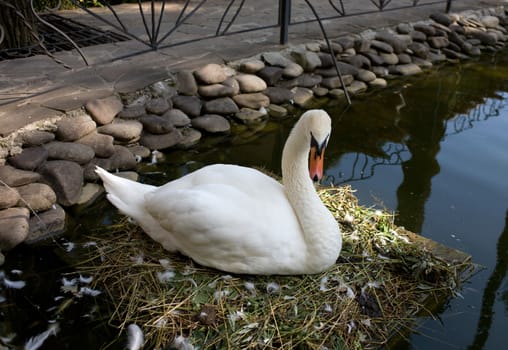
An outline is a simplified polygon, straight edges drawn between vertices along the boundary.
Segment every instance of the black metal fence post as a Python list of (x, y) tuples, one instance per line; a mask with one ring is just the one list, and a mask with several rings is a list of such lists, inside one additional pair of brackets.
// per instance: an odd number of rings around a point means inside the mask
[(447, 0), (446, 3), (446, 7), (445, 12), (448, 13), (449, 13), (451, 9), (451, 5), (453, 0)]
[(291, 0), (279, 0), (279, 15), (280, 37), (280, 45), (284, 45), (288, 43), (288, 33), (291, 14)]

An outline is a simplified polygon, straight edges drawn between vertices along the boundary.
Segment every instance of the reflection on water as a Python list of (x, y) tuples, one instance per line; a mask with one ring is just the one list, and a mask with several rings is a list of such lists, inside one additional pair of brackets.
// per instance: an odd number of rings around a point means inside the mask
[[(397, 213), (398, 224), (444, 244), (473, 254), (474, 261), (486, 267), (466, 284), (461, 292), (462, 298), (453, 299), (440, 306), (438, 320), (422, 319), (420, 323), (421, 336), (413, 333), (400, 349), (417, 349), (500, 348), (505, 346), (508, 326), (508, 187), (506, 179), (508, 172), (508, 137), (508, 58), (502, 54), (492, 57), (483, 57), (481, 61), (439, 68), (420, 76), (393, 82), (394, 88), (373, 92), (355, 99), (351, 108), (335, 103), (325, 107), (334, 118), (334, 130), (326, 155), (326, 182), (336, 184), (350, 183), (364, 205), (382, 205)], [(23, 279), (28, 285), (17, 291), (0, 285), (0, 297), (7, 299), (0, 303), (0, 337), (16, 332), (15, 344), (19, 346), (29, 337), (46, 330), (49, 322), (59, 321), (61, 330), (58, 337), (49, 337), (45, 347), (52, 348), (93, 349), (115, 339), (115, 331), (102, 322), (109, 315), (103, 314), (90, 297), (85, 296), (64, 308), (59, 298), (68, 296), (62, 291), (62, 274), (73, 271), (68, 265), (76, 258), (64, 243), (73, 242), (79, 246), (80, 235), (96, 225), (112, 223), (117, 217), (116, 212), (105, 200), (85, 214), (76, 214), (75, 221), (80, 224), (68, 232), (65, 237), (38, 247), (20, 247), (9, 253), (3, 269), (5, 276)], [(147, 165), (141, 166), (142, 182), (161, 184), (208, 164), (221, 162), (263, 167), (280, 175), (280, 157), (284, 143), (294, 118), (278, 123), (269, 122), (256, 130), (246, 129), (235, 137), (209, 138), (206, 143), (191, 151), (175, 151), (166, 155), (165, 161), (156, 167)], [(123, 342), (119, 341), (111, 348), (122, 348)], [(21, 270), (19, 276), (12, 276), (14, 270)]]

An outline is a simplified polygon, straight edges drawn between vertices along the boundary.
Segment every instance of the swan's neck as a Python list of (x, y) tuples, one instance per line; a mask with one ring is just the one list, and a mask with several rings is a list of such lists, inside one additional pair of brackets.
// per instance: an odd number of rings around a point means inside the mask
[[(298, 218), (308, 250), (309, 269), (321, 270), (333, 264), (338, 257), (342, 246), (342, 239), (337, 222), (318, 196), (313, 183), (310, 178), (308, 161), (310, 146), (310, 140), (297, 125), (289, 137), (283, 150), (282, 167), (283, 182), (286, 194)], [(301, 141), (309, 139), (308, 143)]]

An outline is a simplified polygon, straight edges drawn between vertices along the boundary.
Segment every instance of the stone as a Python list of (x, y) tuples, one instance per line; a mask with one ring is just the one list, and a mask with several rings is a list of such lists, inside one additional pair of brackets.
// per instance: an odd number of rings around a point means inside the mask
[(195, 78), (195, 75), (191, 72), (187, 70), (181, 70), (177, 72), (175, 77), (176, 81), (176, 89), (180, 94), (188, 96), (192, 96), (197, 94), (198, 90), (198, 85)]
[(377, 75), (375, 76), (381, 77), (385, 77), (389, 75), (389, 73), (388, 68), (387, 68), (383, 66), (375, 66), (373, 67), (372, 68), (372, 72)]
[(344, 98), (345, 97), (345, 93), (343, 89), (337, 88), (339, 89), (333, 89), (329, 90), (329, 96), (336, 99)]
[(366, 56), (358, 54), (360, 55), (354, 55), (343, 58), (343, 62), (344, 61), (358, 68), (361, 68), (370, 69), (371, 65), (371, 62)]
[(258, 109), (262, 107), (267, 107), (270, 103), (269, 97), (262, 93), (247, 93), (245, 94), (240, 94), (233, 97), (233, 99), (239, 107), (245, 107), (253, 109)]
[(21, 153), (14, 156), (8, 158), (8, 162), (17, 168), (24, 170), (33, 170), (37, 169), (40, 165), (44, 163), (48, 157), (48, 152), (43, 146), (37, 146), (33, 147), (24, 148)]
[(339, 44), (340, 44), (344, 51), (352, 48), (354, 48), (354, 44), (355, 42), (354, 38), (353, 38), (349, 36), (341, 36), (333, 41)]
[(194, 96), (175, 96), (172, 101), (175, 107), (183, 112), (191, 118), (198, 117), (201, 113), (202, 105), (202, 101), (198, 97)]
[(447, 36), (451, 31), (451, 29), (446, 26), (443, 25), (438, 23), (433, 23), (431, 24), (436, 30), (436, 36)]
[(0, 180), (3, 184), (11, 187), (15, 187), (39, 181), (41, 177), (40, 174), (32, 171), (18, 169), (9, 165), (0, 166)]
[(412, 30), (411, 25), (407, 23), (399, 23), (396, 27), (396, 31), (400, 34), (409, 34)]
[(437, 53), (429, 52), (428, 55), (428, 60), (433, 63), (442, 62), (447, 60), (446, 55), (445, 55), (441, 53)]
[(21, 207), (25, 207), (32, 211), (38, 212), (47, 210), (51, 208), (56, 202), (57, 198), (55, 193), (51, 187), (46, 184), (40, 183), (33, 183), (25, 185), (16, 188), (18, 192), (20, 197), (17, 206)]
[(367, 52), (369, 51), (371, 47), (371, 41), (365, 38), (361, 37), (354, 40), (354, 48), (357, 53), (362, 53)]
[(496, 28), (499, 26), (500, 22), (499, 18), (495, 16), (489, 15), (484, 15), (486, 16), (481, 16), (479, 20), (485, 27), (490, 28)]
[(238, 113), (239, 109), (235, 102), (231, 97), (222, 97), (209, 101), (205, 102), (203, 109), (204, 109), (205, 113), (212, 114), (217, 114), (226, 115)]
[(0, 251), (8, 251), (24, 241), (28, 235), (29, 229), (29, 220), (30, 214), (28, 209), (24, 208), (9, 208), (0, 211)]
[(90, 146), (79, 143), (57, 141), (53, 141), (43, 146), (48, 152), (48, 159), (57, 160), (67, 160), (75, 162), (79, 164), (85, 164), (89, 162), (95, 155), (94, 150)]
[[(393, 34), (387, 31), (380, 31), (375, 34), (375, 39), (378, 40), (382, 41), (388, 44), (392, 47), (394, 53), (398, 54), (403, 52), (407, 49), (407, 44), (405, 40), (395, 34)], [(391, 52), (387, 51), (385, 51), (389, 53)], [(372, 42), (371, 45), (372, 47)]]
[(32, 130), (27, 132), (23, 133), (21, 137), (23, 145), (26, 147), (37, 146), (47, 143), (54, 140), (55, 138), (55, 134), (51, 132), (45, 131), (36, 130)]
[(417, 74), (422, 72), (421, 68), (417, 65), (413, 63), (409, 63), (411, 64), (406, 64), (398, 65), (390, 67), (390, 73), (392, 74), (396, 74), (405, 76)]
[(147, 158), (151, 155), (151, 150), (147, 147), (140, 145), (131, 145), (127, 146), (127, 148), (134, 156), (136, 160)]
[(238, 81), (241, 93), (248, 93), (259, 92), (265, 90), (267, 86), (266, 82), (261, 78), (255, 75), (249, 74), (240, 74), (235, 76), (235, 79)]
[(394, 65), (398, 63), (399, 63), (399, 59), (396, 53), (386, 53), (382, 52), (381, 51), (380, 56), (384, 61), (386, 65)]
[(177, 148), (184, 149), (188, 149), (199, 143), (200, 140), (202, 136), (201, 132), (193, 128), (186, 128), (182, 130), (181, 129), (182, 138), (178, 144), (177, 143)]
[(368, 82), (372, 81), (376, 79), (376, 75), (371, 71), (363, 69), (360, 69), (357, 78), (359, 81)]
[(312, 90), (302, 87), (296, 87), (291, 90), (293, 94), (293, 100), (296, 105), (301, 107), (305, 107), (312, 99), (314, 96)]
[(405, 53), (401, 53), (397, 55), (398, 59), (398, 62), (401, 64), (405, 64), (413, 62), (411, 56)]
[(323, 53), (319, 52), (318, 55), (320, 59), (321, 63), (319, 67), (316, 67), (316, 69), (318, 68), (322, 68), (324, 69), (332, 67), (334, 64), (334, 56), (328, 53)]
[(425, 42), (427, 39), (427, 35), (424, 33), (420, 31), (414, 30), (409, 34), (413, 42)]
[(95, 122), (100, 125), (109, 124), (119, 112), (123, 109), (123, 105), (119, 97), (113, 95), (108, 97), (89, 101), (85, 104), (85, 108), (92, 117)]
[(78, 144), (89, 146), (94, 152), (95, 156), (100, 157), (110, 157), (114, 152), (114, 138), (110, 135), (102, 134), (95, 132), (93, 132), (75, 141)]
[(421, 32), (428, 36), (432, 36), (436, 35), (436, 30), (433, 26), (426, 24), (421, 23), (417, 23), (413, 25), (413, 29)]
[(64, 232), (66, 225), (66, 214), (64, 209), (59, 205), (55, 205), (54, 207), (46, 211), (39, 213), (38, 216), (32, 216), (29, 221), (29, 230), (27, 238), (25, 240), (25, 244), (33, 244), (56, 235)]
[(57, 129), (55, 133), (56, 138), (61, 141), (74, 141), (92, 132), (96, 129), (96, 122), (92, 120), (91, 116), (85, 115), (80, 115), (75, 117), (66, 117), (60, 120), (56, 123)]
[(288, 113), (287, 109), (281, 106), (274, 104), (270, 104), (267, 108), (267, 109), (269, 116), (275, 119), (278, 119), (286, 117)]
[(182, 136), (179, 130), (176, 129), (171, 132), (164, 134), (154, 134), (144, 131), (141, 136), (139, 143), (144, 146), (152, 150), (162, 150), (170, 148), (178, 144), (181, 140)]
[(467, 59), (470, 57), (466, 55), (461, 53), (462, 52), (455, 51), (448, 48), (444, 48), (441, 50), (443, 54), (445, 54), (447, 58), (454, 59)]
[(235, 94), (235, 90), (233, 87), (224, 85), (225, 84), (213, 84), (209, 85), (202, 85), (198, 87), (198, 92), (202, 97), (211, 98), (226, 97), (230, 97), (234, 95)]
[(258, 59), (250, 59), (241, 63), (239, 69), (241, 72), (250, 74), (254, 74), (256, 73), (265, 67), (265, 63), (262, 61)]
[(282, 78), (284, 68), (273, 66), (268, 66), (264, 68), (257, 72), (257, 75), (265, 81), (267, 85), (273, 86), (276, 83)]
[[(137, 164), (136, 159), (132, 152), (130, 152), (128, 148), (120, 145), (115, 145), (115, 153), (111, 157), (107, 158), (95, 158), (89, 163), (84, 168), (97, 165), (109, 171), (125, 170), (129, 170), (135, 168)], [(96, 175), (93, 179), (97, 179)], [(88, 180), (88, 177), (85, 178)]]
[(166, 111), (172, 107), (169, 101), (165, 98), (159, 97), (160, 98), (155, 98), (148, 101), (145, 106), (147, 112), (151, 114), (161, 115), (166, 112)]
[[(339, 61), (338, 60), (337, 65), (342, 75), (351, 75), (356, 76), (358, 73), (358, 69), (352, 65), (344, 62)], [(331, 68), (325, 69), (320, 68), (316, 69), (315, 73), (324, 76), (324, 77), (337, 76), (337, 72), (334, 65)]]
[(371, 40), (371, 48), (375, 49), (381, 52), (388, 53), (393, 53), (394, 51), (393, 47), (389, 44), (385, 42), (377, 40), (373, 39), (375, 40)]
[(278, 52), (266, 52), (261, 55), (261, 56), (265, 62), (272, 66), (285, 67), (290, 63), (292, 62), (289, 58), (285, 57), (282, 53)]
[(0, 209), (4, 209), (15, 206), (18, 202), (19, 198), (19, 194), (18, 191), (14, 188), (10, 187), (0, 184)]
[(310, 88), (314, 87), (320, 84), (323, 78), (319, 75), (310, 73), (305, 73), (298, 77), (298, 78), (286, 81), (282, 81), (277, 85), (280, 87), (289, 88), (289, 89), (293, 88), (297, 86), (303, 87)]
[(435, 36), (428, 38), (428, 42), (431, 47), (438, 49), (446, 47), (449, 45), (449, 41), (447, 37), (443, 36)]
[(453, 23), (453, 19), (448, 15), (444, 13), (440, 12), (436, 12), (438, 13), (432, 13), (429, 17), (436, 22), (442, 25), (447, 27)]
[(164, 81), (159, 81), (149, 86), (150, 91), (153, 96), (158, 97), (162, 97), (168, 99), (169, 99), (178, 94), (178, 92), (176, 88), (168, 85), (168, 83)]
[(466, 30), (466, 34), (467, 34), (476, 39), (480, 40), (483, 45), (494, 45), (497, 41), (497, 37), (493, 34), (490, 32), (488, 32), (473, 28), (468, 28), (468, 30)]
[(417, 65), (422, 68), (430, 68), (433, 66), (432, 62), (429, 61), (418, 57), (413, 57), (411, 62)]
[(341, 83), (341, 80), (338, 76), (326, 78), (323, 79), (321, 83), (322, 86), (328, 89), (333, 89), (337, 88), (342, 87), (342, 82), (344, 83), (344, 85), (349, 85), (354, 79), (355, 78), (351, 75), (343, 75), (342, 77), (342, 81)]
[(425, 59), (428, 57), (429, 51), (429, 47), (428, 47), (422, 43), (414, 42), (408, 46), (408, 49), (412, 51), (414, 54), (414, 55), (423, 59)]
[(142, 105), (136, 105), (129, 107), (125, 107), (118, 113), (117, 117), (124, 119), (137, 119), (146, 113), (146, 110), (144, 104)]
[(375, 51), (369, 51), (361, 54), (368, 58), (371, 64), (371, 66), (373, 65), (377, 66), (384, 65), (385, 63), (384, 59)]
[(102, 134), (110, 135), (116, 140), (124, 142), (132, 142), (139, 139), (143, 126), (139, 121), (133, 120), (129, 120), (115, 119), (112, 123), (98, 127), (97, 131)]
[(320, 57), (317, 53), (305, 50), (306, 49), (296, 49), (291, 52), (291, 56), (295, 61), (304, 71), (308, 72), (312, 72), (317, 68), (321, 66), (321, 61)]
[(319, 97), (323, 97), (327, 95), (329, 91), (330, 90), (324, 87), (319, 86), (312, 88), (314, 95), (314, 96)]
[(296, 78), (303, 74), (303, 68), (298, 63), (290, 62), (282, 71), (282, 75), (283, 77), (291, 79), (292, 78)]
[(158, 115), (149, 114), (144, 116), (140, 118), (140, 121), (143, 125), (143, 129), (151, 133), (156, 134), (163, 134), (168, 133), (174, 130), (173, 124), (167, 119)]
[(344, 50), (340, 43), (334, 42), (330, 42), (330, 48), (325, 41), (320, 44), (320, 51), (328, 53), (338, 54), (343, 52)]
[(104, 186), (94, 183), (87, 182), (83, 187), (79, 198), (76, 204), (82, 209), (92, 204), (98, 200), (105, 192)]
[(262, 112), (258, 110), (254, 110), (249, 108), (242, 108), (240, 111), (235, 114), (235, 117), (241, 121), (245, 124), (255, 124), (267, 119), (268, 116), (266, 112)]
[(346, 88), (348, 92), (349, 93), (353, 95), (358, 94), (367, 90), (368, 86), (363, 82), (356, 80), (355, 80)]
[(385, 79), (381, 78), (377, 78), (373, 80), (368, 82), (369, 86), (373, 88), (384, 88), (387, 86), (387, 82)]
[(230, 130), (230, 125), (229, 121), (225, 118), (219, 115), (211, 114), (208, 114), (192, 119), (192, 126), (197, 129), (203, 131), (210, 133), (228, 133)]
[(270, 103), (275, 104), (280, 104), (289, 103), (292, 99), (293, 95), (291, 91), (289, 89), (280, 87), (268, 87), (263, 93), (269, 97), (269, 99)]
[(240, 93), (240, 87), (238, 81), (233, 77), (235, 76), (230, 76), (232, 77), (227, 78), (222, 84), (227, 87), (232, 88), (232, 96), (236, 95)]
[(47, 161), (40, 169), (40, 172), (45, 182), (50, 185), (56, 194), (57, 200), (58, 203), (64, 206), (70, 206), (76, 203), (79, 197), (84, 180), (83, 175), (83, 170), (77, 163), (64, 160), (55, 160), (51, 161)]
[(205, 84), (212, 84), (221, 83), (228, 78), (228, 74), (224, 67), (218, 64), (212, 63), (207, 65), (193, 72), (196, 79)]
[(162, 115), (162, 117), (168, 120), (173, 126), (178, 127), (183, 127), (191, 124), (191, 119), (182, 111), (178, 109), (171, 109)]

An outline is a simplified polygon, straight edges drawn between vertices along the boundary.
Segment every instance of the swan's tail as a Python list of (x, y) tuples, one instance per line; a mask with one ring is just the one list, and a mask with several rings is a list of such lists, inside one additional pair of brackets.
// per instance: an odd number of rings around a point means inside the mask
[(114, 175), (103, 169), (97, 166), (95, 171), (102, 180), (107, 193), (108, 200), (124, 214), (131, 217), (139, 222), (145, 214), (144, 202), (146, 193), (154, 189), (155, 187), (137, 182)]

